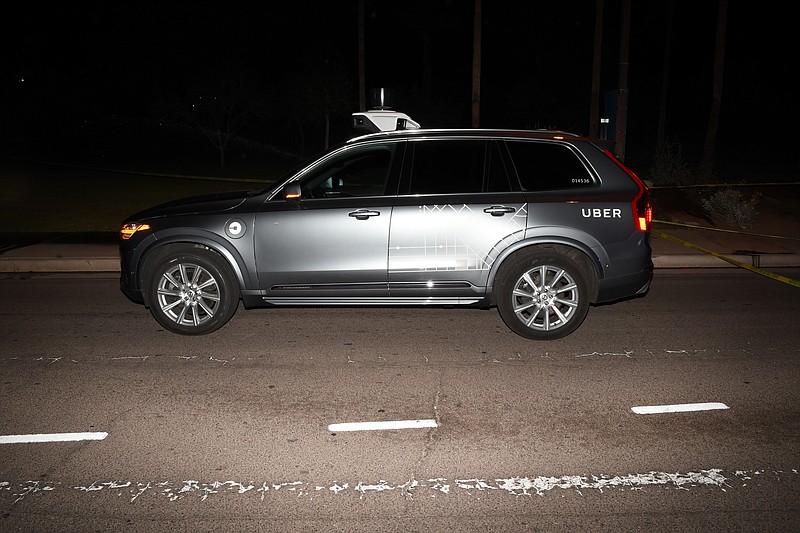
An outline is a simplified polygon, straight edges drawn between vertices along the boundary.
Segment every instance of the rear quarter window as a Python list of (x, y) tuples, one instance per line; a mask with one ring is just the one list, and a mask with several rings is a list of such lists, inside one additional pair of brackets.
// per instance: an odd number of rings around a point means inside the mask
[(595, 185), (595, 180), (581, 160), (570, 148), (562, 144), (536, 141), (506, 141), (507, 146), (522, 186), (524, 190), (533, 191), (583, 188)]

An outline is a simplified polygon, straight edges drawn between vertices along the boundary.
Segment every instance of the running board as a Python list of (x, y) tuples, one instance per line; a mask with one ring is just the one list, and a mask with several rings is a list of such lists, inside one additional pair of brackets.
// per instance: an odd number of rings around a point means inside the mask
[(482, 298), (436, 297), (398, 297), (394, 298), (388, 297), (369, 298), (351, 297), (262, 297), (263, 302), (274, 306), (409, 306), (432, 305), (470, 305), (480, 303)]

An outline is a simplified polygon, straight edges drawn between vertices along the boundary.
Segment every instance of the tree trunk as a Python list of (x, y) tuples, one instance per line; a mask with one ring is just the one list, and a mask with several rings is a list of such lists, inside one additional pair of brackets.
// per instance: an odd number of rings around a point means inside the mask
[(324, 148), (326, 151), (329, 147), (330, 131), (330, 112), (326, 110), (324, 121)]
[(715, 146), (720, 114), (723, 84), (724, 58), (726, 34), (726, 28), (728, 0), (719, 0), (719, 6), (717, 24), (716, 47), (714, 65), (714, 76), (712, 94), (712, 103), (708, 121), (704, 146), (701, 163), (704, 168), (712, 169), (715, 155)]
[(366, 111), (366, 92), (365, 69), (365, 0), (359, 0), (358, 9), (358, 51), (359, 73), (359, 111)]
[(669, 0), (667, 8), (668, 9), (665, 33), (665, 37), (664, 52), (662, 60), (662, 71), (661, 88), (659, 110), (659, 116), (657, 134), (657, 146), (662, 146), (666, 140), (666, 127), (667, 105), (669, 78), (671, 47), (671, 40), (672, 26), (674, 7), (674, 0)]
[(473, 60), (472, 83), (472, 103), (471, 107), (472, 121), (472, 127), (477, 129), (480, 125), (480, 100), (481, 78), (481, 28), (482, 24), (481, 5), (481, 0), (475, 0), (474, 17), (473, 44)]

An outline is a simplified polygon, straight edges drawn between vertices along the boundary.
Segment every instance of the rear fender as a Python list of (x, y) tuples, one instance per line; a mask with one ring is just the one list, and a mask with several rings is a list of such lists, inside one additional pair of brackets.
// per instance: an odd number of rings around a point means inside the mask
[[(607, 263), (608, 258), (600, 244), (595, 248), (591, 248), (583, 242), (564, 237), (546, 237), (542, 236), (525, 239), (505, 248), (492, 265), (487, 282), (487, 293), (491, 298), (491, 303), (495, 304), (494, 299), (493, 289), (496, 276), (505, 261), (519, 251), (533, 247), (537, 247), (557, 249), (562, 248), (566, 251), (571, 249), (579, 251), (585, 260), (585, 264), (590, 274), (589, 279), (591, 296), (590, 301), (595, 302), (598, 293), (599, 279), (603, 279), (603, 270), (602, 265)], [(603, 255), (598, 255), (598, 251)], [(595, 240), (589, 237), (590, 240)]]

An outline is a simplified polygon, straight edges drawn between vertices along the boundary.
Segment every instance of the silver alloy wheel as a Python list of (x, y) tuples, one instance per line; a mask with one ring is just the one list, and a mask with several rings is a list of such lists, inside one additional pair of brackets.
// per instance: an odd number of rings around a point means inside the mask
[(198, 326), (213, 318), (220, 305), (220, 292), (219, 283), (209, 271), (199, 265), (190, 263), (177, 263), (162, 275), (157, 288), (157, 298), (158, 304), (163, 314), (179, 325), (188, 326)]
[(575, 316), (575, 311), (579, 304), (580, 295), (576, 281), (565, 269), (550, 265), (539, 265), (523, 274), (514, 285), (512, 293), (512, 302), (513, 310), (518, 319), (528, 328), (543, 331), (550, 331), (563, 327)]

